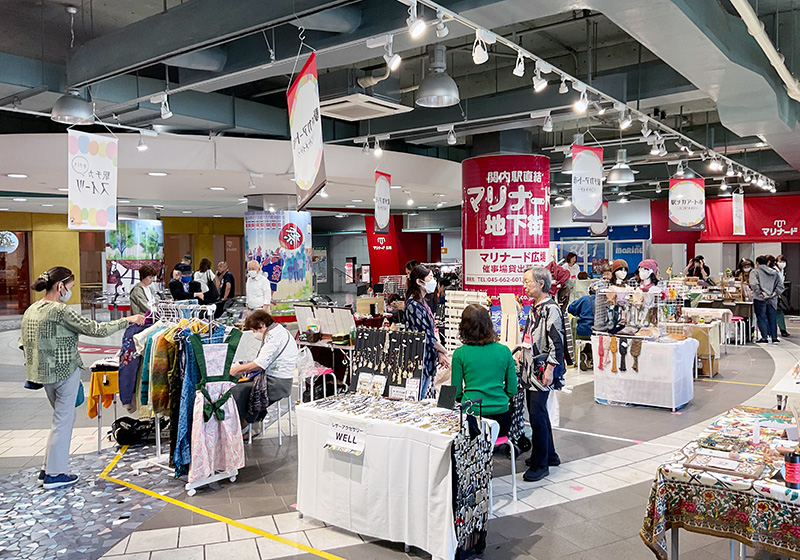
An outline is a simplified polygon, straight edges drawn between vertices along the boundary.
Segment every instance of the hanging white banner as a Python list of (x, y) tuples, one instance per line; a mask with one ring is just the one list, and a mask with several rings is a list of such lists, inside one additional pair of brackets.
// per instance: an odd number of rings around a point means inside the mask
[(375, 171), (375, 191), (374, 195), (375, 205), (375, 222), (374, 229), (375, 233), (387, 233), (390, 219), (391, 191), (391, 175)]
[(118, 145), (116, 139), (69, 129), (68, 137), (68, 228), (79, 230), (115, 230), (117, 209), (117, 171), (118, 167), (117, 152)]
[(603, 203), (603, 149), (577, 145), (572, 145), (572, 162), (573, 166), (572, 181), (572, 222), (579, 222), (602, 223), (603, 219), (602, 209)]
[(744, 198), (744, 195), (739, 193), (733, 193), (733, 200), (732, 208), (733, 216), (733, 235), (746, 235), (745, 230)]

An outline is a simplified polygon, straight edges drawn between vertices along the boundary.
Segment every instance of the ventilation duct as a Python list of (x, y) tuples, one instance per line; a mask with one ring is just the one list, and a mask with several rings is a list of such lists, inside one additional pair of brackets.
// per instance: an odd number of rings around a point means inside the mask
[(220, 72), (224, 69), (228, 58), (227, 51), (220, 47), (213, 47), (176, 56), (165, 60), (164, 65), (201, 71), (216, 72)]
[(360, 5), (349, 5), (333, 9), (320, 13), (290, 21), (292, 25), (310, 30), (346, 34), (354, 32), (360, 27), (362, 20), (362, 14)]

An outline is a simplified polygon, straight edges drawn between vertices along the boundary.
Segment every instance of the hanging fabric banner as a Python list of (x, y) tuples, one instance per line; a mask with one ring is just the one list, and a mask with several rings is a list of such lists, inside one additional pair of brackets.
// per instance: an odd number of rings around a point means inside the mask
[(79, 230), (116, 230), (117, 171), (117, 139), (83, 132), (71, 129), (68, 132), (68, 228)]
[(590, 237), (608, 237), (608, 200), (602, 203), (600, 211), (601, 217), (601, 221), (590, 224)]
[(603, 149), (578, 145), (572, 145), (572, 154), (573, 171), (572, 176), (572, 222), (579, 222), (602, 223), (603, 219), (602, 209), (603, 203), (603, 196), (602, 192), (603, 184)]
[(733, 193), (733, 200), (732, 210), (733, 222), (733, 235), (746, 235), (745, 230), (744, 196), (742, 193)]
[(297, 207), (299, 211), (325, 186), (326, 176), (323, 149), (323, 141), (319, 99), (319, 89), (317, 75), (316, 56), (313, 52), (288, 91), (287, 96), (295, 180), (297, 187)]
[(705, 194), (704, 179), (700, 178), (684, 179), (671, 178), (669, 192), (669, 231), (705, 231)]
[(375, 205), (375, 233), (387, 233), (389, 228), (391, 197), (390, 193), (391, 185), (391, 175), (375, 171), (375, 191), (374, 195)]

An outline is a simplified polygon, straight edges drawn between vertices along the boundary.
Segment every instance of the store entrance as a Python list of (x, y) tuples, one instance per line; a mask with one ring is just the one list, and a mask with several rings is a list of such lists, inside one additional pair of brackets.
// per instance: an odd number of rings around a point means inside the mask
[(0, 316), (21, 315), (30, 304), (29, 247), (29, 232), (20, 232), (0, 231)]

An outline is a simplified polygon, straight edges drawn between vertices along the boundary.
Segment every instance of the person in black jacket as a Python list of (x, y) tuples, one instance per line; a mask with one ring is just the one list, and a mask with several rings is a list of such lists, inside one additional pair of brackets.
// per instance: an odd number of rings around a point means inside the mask
[(172, 278), (169, 283), (169, 289), (173, 299), (177, 301), (193, 299), (203, 300), (203, 295), (200, 283), (192, 279), (191, 269), (188, 270), (182, 269), (183, 265), (179, 264), (172, 270)]

